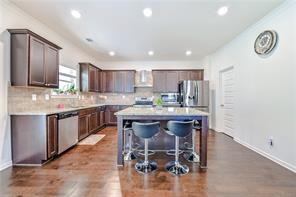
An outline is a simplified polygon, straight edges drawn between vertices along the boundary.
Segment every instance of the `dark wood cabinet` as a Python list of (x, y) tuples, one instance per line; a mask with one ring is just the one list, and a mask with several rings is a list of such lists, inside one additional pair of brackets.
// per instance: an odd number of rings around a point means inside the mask
[(59, 62), (59, 53), (60, 47), (56, 45), (42, 37), (26, 29), (9, 29), (11, 36), (11, 84), (14, 86), (36, 86), (54, 88), (58, 88)]
[(125, 108), (129, 107), (130, 106), (120, 105), (108, 105), (110, 106), (106, 106), (105, 115), (105, 120), (106, 124), (110, 126), (114, 126), (117, 125), (117, 118), (115, 114), (117, 112)]
[(88, 135), (89, 127), (88, 128), (89, 124), (89, 116), (87, 115), (82, 115), (84, 116), (79, 116), (78, 126), (79, 130), (78, 131), (78, 136), (79, 134), (78, 139), (80, 140), (84, 138)]
[(125, 76), (124, 80), (125, 80), (124, 92), (127, 93), (134, 93), (135, 91), (135, 71), (133, 70), (131, 71), (125, 71)]
[(106, 124), (109, 125), (116, 125), (117, 123), (117, 119), (115, 115), (116, 112), (119, 111), (119, 106), (115, 105), (108, 105), (110, 106), (106, 106), (105, 116)]
[(102, 92), (101, 87), (102, 86), (101, 83), (101, 74), (102, 76), (101, 71), (100, 69), (97, 69), (96, 76), (96, 92)]
[(114, 72), (112, 71), (103, 71), (107, 74), (105, 74), (104, 82), (105, 88), (105, 92), (114, 92)]
[(79, 111), (79, 126), (78, 124), (79, 130), (79, 134), (78, 139), (80, 140), (86, 137), (92, 133), (96, 131), (100, 128), (104, 128), (103, 127), (105, 123), (104, 118), (104, 107), (98, 107), (96, 108), (92, 108), (84, 109)]
[(203, 70), (199, 70), (197, 69), (195, 70), (154, 70), (152, 71), (153, 77), (153, 91), (155, 92), (164, 93), (166, 92), (171, 93), (178, 92), (178, 83), (183, 80), (203, 80)]
[(176, 71), (169, 71), (167, 72), (166, 73), (166, 92), (178, 92), (178, 81), (179, 83), (178, 76), (178, 72)]
[(57, 115), (52, 115), (47, 117), (47, 157), (48, 159), (58, 154), (58, 124)]
[(190, 79), (188, 80), (203, 80), (203, 74), (204, 76), (203, 70), (198, 70), (200, 71), (194, 71), (190, 72)]
[(101, 70), (90, 63), (79, 63), (80, 67), (79, 71), (80, 75), (80, 91), (85, 92), (100, 92), (100, 85), (101, 73), (100, 75)]
[(101, 110), (100, 113), (100, 125), (99, 126), (101, 127), (105, 125), (106, 124), (105, 117), (105, 111)]
[(42, 86), (46, 84), (45, 75), (45, 66), (44, 61), (45, 63), (45, 58), (44, 54), (46, 46), (45, 43), (31, 36), (30, 39), (30, 45), (29, 72), (29, 85), (35, 85)]
[(56, 65), (59, 65), (59, 51), (55, 48), (50, 46), (46, 46), (46, 55), (45, 59), (46, 71), (46, 82), (48, 87), (54, 88), (59, 87), (59, 66)]
[(133, 70), (103, 70), (101, 74), (101, 88), (102, 92), (109, 93), (132, 93), (134, 92), (135, 80), (135, 71)]
[(24, 165), (40, 165), (56, 156), (58, 153), (58, 117), (55, 113), (55, 115), (11, 115), (11, 129), (12, 151), (12, 156), (13, 164)]
[(89, 117), (89, 130), (88, 132), (90, 133), (97, 129), (98, 128), (97, 119), (97, 112), (94, 112), (90, 114)]
[(95, 67), (91, 66), (89, 66), (88, 70), (89, 84), (89, 88), (88, 90), (92, 92), (95, 92), (96, 91), (97, 81), (96, 76), (97, 78), (97, 69)]
[(190, 71), (179, 71), (178, 75), (178, 79), (179, 81), (188, 80), (190, 79)]
[(121, 71), (116, 71), (118, 72), (114, 72), (113, 77), (114, 75), (114, 92), (119, 93), (121, 93), (125, 91), (125, 72)]
[(152, 71), (153, 79), (153, 91), (156, 92), (166, 92), (166, 73), (163, 71)]
[(117, 112), (124, 109), (130, 107), (127, 105), (108, 105), (107, 107), (106, 105), (105, 112), (105, 124), (111, 126), (116, 126), (117, 124), (117, 118), (115, 114)]

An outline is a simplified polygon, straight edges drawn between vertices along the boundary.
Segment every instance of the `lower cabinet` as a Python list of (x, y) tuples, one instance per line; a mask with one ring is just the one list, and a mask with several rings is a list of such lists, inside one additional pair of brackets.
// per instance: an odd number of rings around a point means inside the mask
[(89, 133), (90, 133), (97, 129), (98, 128), (97, 121), (97, 112), (94, 112), (90, 114), (89, 117)]
[(47, 158), (50, 158), (58, 154), (58, 124), (57, 115), (51, 115), (47, 117)]
[(48, 115), (50, 116), (42, 115), (11, 115), (11, 128), (12, 150), (12, 159), (14, 165), (38, 165), (42, 164), (48, 160), (52, 158), (58, 154), (58, 122), (57, 115)]
[(106, 105), (105, 118), (106, 124), (110, 126), (116, 126), (117, 124), (117, 118), (115, 114), (115, 113), (128, 107), (130, 106), (124, 105), (108, 105), (107, 107)]
[(105, 125), (104, 116), (104, 107), (99, 107), (95, 108), (85, 109), (79, 111), (79, 121), (78, 125), (79, 129), (79, 134), (78, 139), (81, 140)]
[(79, 130), (78, 131), (79, 137), (78, 135), (78, 140), (80, 140), (84, 138), (88, 135), (88, 129), (89, 131), (88, 125), (89, 125), (88, 121), (89, 123), (89, 119), (88, 115), (82, 115), (84, 116), (79, 116), (78, 126)]

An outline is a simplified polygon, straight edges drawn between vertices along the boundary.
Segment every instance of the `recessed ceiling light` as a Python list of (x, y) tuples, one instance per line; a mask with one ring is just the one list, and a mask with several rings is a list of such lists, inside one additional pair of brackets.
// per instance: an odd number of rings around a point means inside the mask
[(150, 8), (147, 8), (143, 9), (143, 14), (146, 18), (150, 18), (152, 15), (152, 9)]
[(86, 38), (86, 41), (88, 42), (92, 42), (94, 41), (90, 38)]
[(186, 56), (191, 56), (192, 55), (192, 51), (188, 50), (186, 52)]
[(71, 10), (71, 14), (73, 17), (79, 19), (77, 18), (81, 18), (81, 15), (79, 11), (75, 10)]
[(115, 52), (114, 51), (110, 51), (109, 54), (111, 56), (115, 56)]
[(217, 10), (217, 14), (221, 16), (222, 16), (226, 15), (228, 11), (228, 7), (227, 6), (223, 6), (221, 7)]
[(154, 54), (154, 51), (148, 51), (148, 55), (151, 56), (155, 55)]

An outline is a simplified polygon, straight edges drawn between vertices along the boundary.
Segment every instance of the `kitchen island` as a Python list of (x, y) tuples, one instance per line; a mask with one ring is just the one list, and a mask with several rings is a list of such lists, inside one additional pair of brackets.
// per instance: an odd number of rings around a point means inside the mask
[(123, 152), (124, 150), (124, 133), (123, 128), (126, 121), (159, 121), (180, 120), (178, 121), (187, 120), (196, 120), (201, 123), (201, 127), (199, 148), (200, 158), (200, 168), (207, 168), (207, 146), (208, 124), (208, 118), (209, 114), (198, 110), (193, 108), (169, 107), (164, 107), (160, 109), (152, 108), (143, 108), (129, 107), (114, 114), (117, 116), (118, 144), (117, 161), (118, 166), (124, 166)]

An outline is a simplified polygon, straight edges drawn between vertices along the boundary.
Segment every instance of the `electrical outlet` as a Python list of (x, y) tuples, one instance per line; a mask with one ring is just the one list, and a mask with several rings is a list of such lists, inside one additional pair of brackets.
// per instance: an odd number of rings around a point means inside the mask
[(49, 94), (45, 94), (45, 100), (49, 100), (50, 99)]
[(91, 96), (91, 100), (94, 100), (94, 98), (95, 97)]
[(273, 147), (274, 145), (274, 141), (273, 137), (269, 137), (268, 140), (269, 147)]
[(37, 99), (37, 95), (36, 94), (32, 94), (32, 101), (36, 101)]

